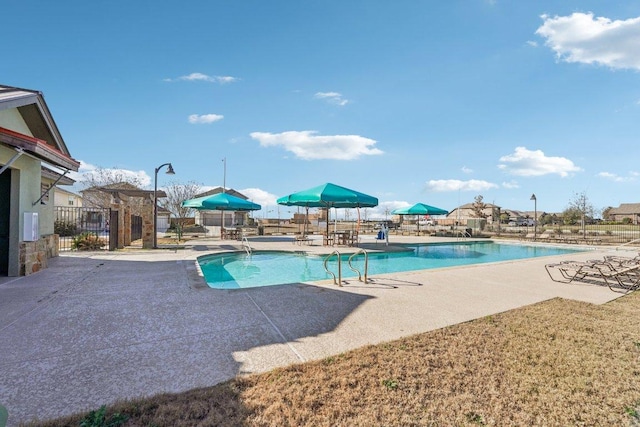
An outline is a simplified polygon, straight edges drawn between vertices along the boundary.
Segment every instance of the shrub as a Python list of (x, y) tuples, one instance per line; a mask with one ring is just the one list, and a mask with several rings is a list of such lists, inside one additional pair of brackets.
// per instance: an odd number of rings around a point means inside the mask
[(99, 410), (95, 411), (91, 411), (80, 423), (80, 427), (115, 427), (122, 426), (129, 418), (126, 414), (116, 413), (107, 418), (106, 415), (106, 406), (102, 405)]
[(60, 220), (56, 220), (54, 223), (54, 233), (62, 237), (75, 235), (77, 231), (77, 227), (76, 224), (70, 221)]
[(96, 250), (107, 244), (105, 240), (98, 237), (95, 233), (85, 232), (73, 237), (71, 244), (71, 248), (74, 250)]

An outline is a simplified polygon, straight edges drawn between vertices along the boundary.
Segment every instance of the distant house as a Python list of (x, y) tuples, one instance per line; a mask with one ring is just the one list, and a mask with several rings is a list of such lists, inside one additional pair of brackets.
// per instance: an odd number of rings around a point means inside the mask
[(57, 186), (56, 185), (54, 196), (54, 206), (59, 207), (83, 207), (83, 200), (82, 196)]
[(609, 218), (608, 219), (612, 221), (621, 222), (626, 219), (630, 220), (632, 224), (640, 224), (640, 203), (625, 203), (627, 204), (622, 204), (617, 208), (613, 208), (609, 210), (608, 214)]
[[(453, 225), (457, 222), (459, 225), (463, 225), (467, 224), (468, 220), (474, 219), (478, 219), (478, 218), (474, 209), (474, 203), (467, 203), (452, 210), (447, 216), (447, 222)], [(485, 207), (482, 211), (483, 216), (486, 218), (487, 224), (491, 224), (499, 220), (499, 216), (502, 212), (501, 207), (490, 203), (485, 203)], [(440, 225), (445, 223), (443, 221), (439, 220)]]
[(54, 232), (54, 202), (56, 185), (67, 185), (74, 182), (65, 174), (79, 169), (79, 162), (72, 158), (41, 92), (37, 91), (0, 85), (0, 275), (9, 276), (27, 275), (46, 267), (48, 258), (58, 255), (58, 237)]
[[(195, 216), (195, 223), (203, 226), (224, 227), (231, 227), (237, 225), (244, 225), (248, 224), (249, 212), (223, 211), (197, 210)], [(217, 187), (213, 189), (196, 195), (194, 198), (205, 197), (224, 192), (222, 187)], [(225, 192), (233, 196), (246, 200), (249, 198), (235, 190), (227, 188)]]

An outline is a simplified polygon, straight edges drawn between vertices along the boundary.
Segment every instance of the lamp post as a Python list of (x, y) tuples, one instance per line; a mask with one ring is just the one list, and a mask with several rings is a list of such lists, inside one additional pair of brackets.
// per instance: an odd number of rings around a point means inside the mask
[(168, 166), (166, 173), (170, 175), (174, 175), (175, 173), (171, 164), (172, 163), (165, 163), (155, 168), (154, 179), (154, 207), (153, 230), (153, 249), (157, 249), (157, 207), (158, 209), (157, 200), (157, 178), (159, 170), (165, 166)]
[(535, 194), (532, 194), (530, 198), (530, 200), (533, 200), (534, 202), (534, 242), (537, 238), (537, 198)]

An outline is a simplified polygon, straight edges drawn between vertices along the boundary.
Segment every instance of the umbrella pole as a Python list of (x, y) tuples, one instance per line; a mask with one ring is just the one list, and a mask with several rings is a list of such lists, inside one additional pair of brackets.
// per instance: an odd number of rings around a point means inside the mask
[(329, 233), (329, 229), (330, 213), (330, 209), (328, 206), (326, 210), (327, 212), (326, 217), (326, 233), (328, 239)]

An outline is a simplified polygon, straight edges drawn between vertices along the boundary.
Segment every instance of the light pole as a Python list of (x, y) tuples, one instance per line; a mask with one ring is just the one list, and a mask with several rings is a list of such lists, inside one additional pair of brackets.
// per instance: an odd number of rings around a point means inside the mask
[(153, 249), (157, 249), (157, 206), (158, 208), (157, 201), (157, 178), (159, 170), (165, 166), (168, 166), (166, 173), (170, 175), (174, 175), (175, 173), (171, 164), (172, 163), (165, 163), (155, 168), (154, 179), (154, 207), (153, 230)]
[(534, 242), (537, 238), (537, 198), (535, 194), (532, 194), (530, 198), (530, 200), (533, 200), (534, 202)]

